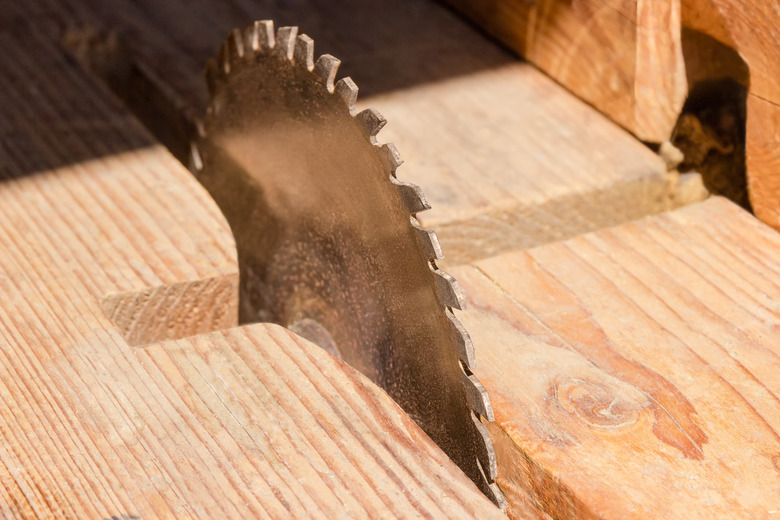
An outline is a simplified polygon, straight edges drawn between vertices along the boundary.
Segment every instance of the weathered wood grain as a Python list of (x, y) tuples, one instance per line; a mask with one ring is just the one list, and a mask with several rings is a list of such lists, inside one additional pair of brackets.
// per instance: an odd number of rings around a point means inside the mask
[(780, 514), (780, 295), (780, 235), (725, 199), (716, 198), (681, 210), (523, 252), (510, 253), (453, 270), (470, 298), (470, 310), (459, 316), (471, 333), (480, 356), (476, 372), (490, 392), (497, 420), (489, 428), (497, 449), (500, 484), (510, 503), (510, 514), (533, 514), (558, 518), (773, 518)]
[(17, 36), (1, 30), (0, 84), (0, 290), (0, 512), (2, 518), (431, 518), (503, 518), (497, 510), (390, 398), (360, 374), (290, 332), (273, 325), (257, 325), (203, 334), (236, 324), (239, 286), (235, 248), (228, 226), (205, 191), (95, 80), (87, 78), (49, 37), (28, 33), (20, 46)]
[[(189, 114), (203, 111), (207, 97), (201, 71), (231, 28), (244, 26), (254, 18), (273, 18), (279, 24), (296, 24), (314, 38), (316, 54), (328, 52), (342, 59), (341, 73), (352, 76), (361, 89), (360, 105), (377, 107), (390, 121), (379, 139), (396, 143), (407, 162), (398, 175), (423, 187), (435, 210), (421, 216), (424, 223), (435, 227), (447, 244), (448, 263), (458, 264), (520, 247), (530, 247), (638, 218), (704, 197), (703, 189), (681, 197), (677, 177), (655, 153), (529, 65), (521, 63), (437, 3), (408, 0), (397, 2), (361, 1), (333, 2), (310, 0), (293, 6), (258, 0), (168, 2), (132, 2), (113, 0), (72, 7), (83, 11), (68, 25), (97, 25), (126, 43), (124, 51), (113, 51), (108, 37), (102, 49), (118, 61), (132, 59), (137, 64), (124, 69), (145, 94), (140, 107), (136, 98), (122, 94), (165, 143), (186, 162), (189, 151), (186, 132), (180, 131), (180, 118), (148, 114), (149, 106), (190, 106)], [(86, 52), (78, 39), (96, 32), (72, 30), (63, 38), (83, 56)], [(97, 44), (97, 61), (106, 60)], [(107, 78), (109, 83), (129, 84), (123, 80)], [(585, 67), (591, 61), (574, 60)], [(107, 67), (97, 64), (97, 74)]]

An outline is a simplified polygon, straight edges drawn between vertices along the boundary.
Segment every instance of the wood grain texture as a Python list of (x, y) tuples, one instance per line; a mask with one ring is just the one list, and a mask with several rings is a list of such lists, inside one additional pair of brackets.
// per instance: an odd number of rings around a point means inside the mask
[(480, 357), (476, 372), (491, 393), (497, 423), (488, 426), (497, 448), (500, 484), (510, 503), (510, 513), (559, 518), (775, 518), (780, 512), (780, 324), (780, 235), (725, 199), (716, 199), (634, 223), (522, 252), (511, 253), (453, 270), (471, 299), (469, 311), (459, 316), (472, 335)]
[(643, 140), (658, 143), (666, 141), (671, 134), (687, 94), (687, 87), (680, 32), (680, 6), (678, 2), (631, 0), (578, 0), (574, 1), (552, 0), (529, 2), (522, 0), (492, 0), (488, 1), (448, 0), (450, 4), (459, 9), (487, 31), (577, 95)]
[(780, 49), (777, 45), (776, 28), (780, 22), (780, 7), (774, 2), (727, 0), (684, 0), (662, 1), (634, 0), (592, 1), (588, 0), (500, 1), (447, 0), (453, 5), (515, 51), (642, 140), (661, 143), (670, 139), (687, 97), (699, 82), (731, 78), (747, 87), (746, 163), (750, 201), (757, 217), (780, 230), (780, 158), (776, 152), (780, 137)]
[(109, 93), (82, 72), (46, 34), (26, 33), (21, 46), (17, 36), (1, 30), (0, 85), (0, 282), (0, 477), (0, 518), (146, 519), (151, 518), (436, 518), (503, 518), (497, 510), (389, 397), (362, 376), (308, 342), (277, 326), (259, 325), (203, 335), (214, 329), (234, 326), (237, 320), (238, 271), (234, 241), (217, 207), (187, 171), (136, 122)]
[[(407, 162), (399, 176), (422, 186), (435, 209), (421, 218), (439, 232), (447, 245), (448, 263), (459, 264), (519, 247), (530, 247), (642, 217), (680, 204), (675, 173), (668, 173), (662, 160), (631, 136), (527, 64), (521, 63), (437, 3), (408, 0), (385, 2), (309, 0), (292, 5), (256, 0), (143, 2), (114, 0), (72, 4), (70, 27), (94, 25), (119, 36), (127, 49), (115, 53), (114, 60), (135, 59), (135, 73), (147, 78), (133, 80), (168, 100), (169, 105), (191, 107), (192, 114), (203, 110), (207, 98), (202, 69), (232, 27), (242, 27), (253, 18), (273, 18), (279, 24), (297, 24), (315, 39), (316, 54), (330, 52), (342, 60), (341, 74), (352, 76), (361, 89), (360, 105), (377, 107), (390, 121), (378, 139), (396, 143)], [(181, 134), (176, 123), (157, 114), (156, 119), (142, 116), (173, 151), (184, 150), (180, 157), (187, 161), (188, 144), (167, 137)], [(587, 69), (606, 56), (594, 56), (585, 60), (573, 60)], [(144, 98), (145, 111), (149, 103), (166, 104), (152, 93)], [(78, 31), (69, 31), (71, 46), (77, 47)]]

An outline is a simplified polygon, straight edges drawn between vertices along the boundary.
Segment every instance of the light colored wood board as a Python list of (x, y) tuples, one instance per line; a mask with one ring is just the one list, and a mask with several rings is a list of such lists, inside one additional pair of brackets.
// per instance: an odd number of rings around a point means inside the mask
[(448, 263), (460, 264), (515, 249), (531, 247), (660, 212), (670, 206), (670, 177), (662, 160), (641, 143), (528, 64), (518, 63), (441, 82), (369, 98), (361, 104), (377, 106), (389, 120), (379, 139), (395, 142), (406, 162), (398, 176), (423, 186), (433, 209), (419, 216), (423, 223), (435, 229), (445, 245)]
[[(145, 132), (100, 85), (89, 79), (50, 41), (29, 34), (23, 47), (0, 30), (0, 42), (7, 51), (0, 60), (0, 122), (2, 129), (0, 196), (0, 399), (0, 518), (248, 518), (421, 517), (502, 518), (501, 513), (382, 390), (317, 347), (276, 325), (257, 325), (204, 335), (199, 333), (235, 325), (238, 305), (236, 252), (229, 229), (214, 204), (191, 175)], [(188, 338), (156, 344), (160, 338)]]
[(470, 299), (470, 309), (459, 316), (472, 335), (479, 357), (476, 372), (491, 394), (497, 422), (489, 427), (497, 448), (499, 483), (509, 500), (511, 513), (532, 507), (555, 518), (774, 518), (780, 510), (780, 315), (780, 235), (725, 199), (714, 199), (635, 223), (522, 252), (511, 253), (453, 270)]
[[(246, 25), (254, 5), (262, 7), (263, 17), (275, 18), (278, 23), (296, 23), (315, 38), (315, 52), (330, 52), (343, 59), (342, 72), (353, 76), (361, 88), (361, 105), (377, 107), (391, 122), (379, 139), (396, 142), (407, 162), (399, 175), (422, 186), (435, 208), (421, 219), (436, 229), (447, 244), (448, 263), (457, 264), (519, 248), (530, 247), (652, 214), (678, 204), (674, 174), (667, 174), (664, 162), (642, 144), (529, 65), (518, 62), (441, 6), (432, 2), (372, 3), (358, 2), (330, 3), (308, 2), (296, 9), (254, 2), (221, 3), (201, 0), (196, 8), (188, 3), (166, 2), (165, 8), (117, 0), (94, 6), (90, 16), (101, 19), (104, 26), (120, 33), (136, 58), (154, 76), (151, 81), (197, 113), (205, 104), (205, 84), (200, 73), (204, 61), (213, 55), (230, 27)], [(181, 143), (167, 143), (174, 149), (189, 149)]]
[(666, 141), (671, 134), (687, 94), (687, 87), (680, 35), (680, 6), (678, 2), (661, 2), (621, 0), (602, 1), (584, 0), (573, 2), (561, 0), (545, 0), (536, 2), (493, 0), (486, 1), (447, 0), (455, 7), (471, 18), (480, 26), (577, 95), (643, 140), (658, 143)]

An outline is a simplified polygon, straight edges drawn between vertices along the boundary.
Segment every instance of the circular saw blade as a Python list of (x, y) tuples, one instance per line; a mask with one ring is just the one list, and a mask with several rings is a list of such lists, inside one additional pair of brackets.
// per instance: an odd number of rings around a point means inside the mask
[(349, 77), (334, 82), (339, 61), (327, 54), (314, 61), (313, 41), (294, 27), (281, 27), (275, 34), (271, 21), (262, 21), (232, 32), (206, 73), (212, 100), (192, 148), (192, 170), (218, 203), (231, 226), (237, 243), (241, 273), (241, 322), (273, 322), (286, 326), (338, 356), (381, 386), (496, 504), (503, 505), (503, 497), (495, 484), (496, 464), (492, 443), (480, 419), (493, 420), (488, 394), (468, 368), (474, 363), (472, 343), (450, 308), (461, 308), (464, 300), (455, 281), (434, 264), (442, 253), (434, 232), (420, 226), (413, 215), (429, 207), (419, 187), (399, 181), (394, 174), (402, 159), (393, 145), (377, 143), (376, 136), (386, 122), (373, 108), (356, 113), (357, 88)]

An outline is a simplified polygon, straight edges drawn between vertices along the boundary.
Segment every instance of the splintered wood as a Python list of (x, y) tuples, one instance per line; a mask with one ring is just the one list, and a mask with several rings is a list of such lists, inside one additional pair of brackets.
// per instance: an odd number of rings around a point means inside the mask
[(470, 298), (469, 311), (458, 315), (472, 335), (480, 359), (476, 372), (491, 394), (497, 423), (488, 425), (497, 448), (499, 484), (508, 497), (512, 516), (536, 513), (556, 518), (775, 518), (780, 512), (780, 325), (780, 236), (725, 199), (714, 199), (671, 213), (524, 252), (511, 253), (453, 270)]
[(0, 58), (0, 123), (2, 127), (0, 197), (0, 399), (0, 518), (148, 519), (155, 518), (380, 518), (419, 517), (502, 518), (502, 514), (386, 394), (354, 370), (289, 331), (269, 324), (202, 334), (237, 324), (238, 282), (235, 247), (228, 226), (205, 191), (103, 88), (83, 75), (55, 44), (30, 32), (21, 46), (15, 38), (0, 30), (0, 44), (6, 51)]

